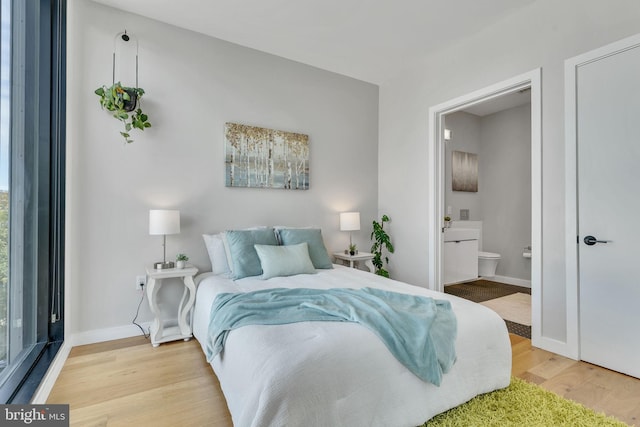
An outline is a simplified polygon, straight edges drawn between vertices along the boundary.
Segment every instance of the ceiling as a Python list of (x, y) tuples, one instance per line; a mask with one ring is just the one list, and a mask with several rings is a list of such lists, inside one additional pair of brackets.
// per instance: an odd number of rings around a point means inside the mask
[(93, 0), (100, 3), (241, 45), (376, 84), (380, 84), (396, 72), (424, 58), (436, 50), (446, 47), (475, 34), (534, 2), (533, 0), (266, 0)]

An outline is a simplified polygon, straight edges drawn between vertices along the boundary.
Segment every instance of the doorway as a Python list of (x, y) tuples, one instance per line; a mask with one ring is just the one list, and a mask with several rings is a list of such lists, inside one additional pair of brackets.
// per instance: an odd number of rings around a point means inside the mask
[[(486, 101), (445, 116), (445, 153), (444, 180), (445, 224), (456, 230), (461, 228), (478, 230), (477, 249), (472, 261), (475, 268), (468, 276), (464, 276), (466, 262), (461, 261), (459, 257), (450, 257), (451, 246), (462, 246), (465, 242), (451, 242), (445, 229), (444, 270), (443, 285), (475, 280), (479, 277), (495, 282), (530, 288), (531, 274), (530, 248), (531, 242), (531, 91), (527, 88)], [(464, 174), (469, 166), (453, 161), (467, 155), (473, 159), (473, 173)], [(467, 178), (472, 185), (463, 186), (455, 179)]]
[(429, 221), (429, 230), (433, 238), (429, 239), (429, 285), (432, 290), (443, 291), (443, 267), (444, 253), (443, 246), (444, 218), (446, 214), (445, 195), (445, 178), (444, 117), (448, 114), (464, 110), (495, 99), (527, 89), (531, 89), (531, 265), (531, 290), (532, 324), (531, 335), (533, 345), (539, 346), (541, 318), (541, 258), (542, 252), (541, 223), (541, 73), (538, 69), (430, 108), (429, 113), (429, 123), (431, 131), (429, 141), (429, 198), (430, 202)]

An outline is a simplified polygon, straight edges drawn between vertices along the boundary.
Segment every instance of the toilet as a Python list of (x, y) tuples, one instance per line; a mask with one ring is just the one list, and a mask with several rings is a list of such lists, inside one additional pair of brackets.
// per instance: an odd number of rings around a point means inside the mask
[(500, 254), (490, 252), (478, 251), (478, 276), (480, 277), (489, 278), (494, 277), (498, 263), (501, 258)]
[(464, 220), (466, 221), (452, 221), (452, 227), (461, 228), (471, 228), (478, 229), (480, 234), (478, 245), (479, 250), (478, 253), (478, 277), (490, 278), (495, 276), (498, 263), (501, 258), (501, 254), (490, 252), (486, 252), (482, 250), (482, 237), (483, 221)]

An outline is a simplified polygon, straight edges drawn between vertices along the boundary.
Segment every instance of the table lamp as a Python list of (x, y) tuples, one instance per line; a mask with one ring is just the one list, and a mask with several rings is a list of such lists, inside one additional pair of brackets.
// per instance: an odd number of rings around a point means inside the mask
[(154, 263), (154, 268), (159, 269), (167, 269), (176, 267), (173, 261), (166, 262), (166, 234), (176, 234), (180, 233), (180, 212), (177, 210), (149, 210), (149, 235), (163, 235), (163, 261)]
[(360, 212), (345, 212), (340, 214), (340, 231), (349, 231), (350, 241), (350, 248), (353, 245), (352, 240), (352, 231), (356, 231), (360, 230)]

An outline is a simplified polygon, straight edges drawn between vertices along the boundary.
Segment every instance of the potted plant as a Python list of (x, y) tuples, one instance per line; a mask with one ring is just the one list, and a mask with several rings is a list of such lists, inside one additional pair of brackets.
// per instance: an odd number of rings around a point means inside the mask
[(182, 269), (185, 267), (186, 263), (189, 259), (189, 258), (186, 254), (180, 253), (176, 256), (176, 266), (178, 269)]
[(350, 244), (349, 247), (349, 253), (351, 256), (355, 256), (353, 255), (357, 254), (357, 246), (354, 244)]
[(451, 225), (451, 217), (449, 216), (445, 216), (444, 219), (444, 226), (445, 228), (449, 228)]
[(382, 252), (384, 248), (390, 253), (394, 253), (394, 248), (391, 242), (388, 234), (384, 229), (384, 223), (390, 221), (390, 219), (387, 215), (383, 215), (379, 224), (375, 219), (373, 222), (373, 230), (371, 234), (371, 238), (374, 242), (371, 248), (371, 252), (375, 255), (372, 261), (376, 269), (374, 274), (389, 278), (389, 272), (383, 268), (385, 263), (388, 264), (389, 260), (387, 255), (384, 258), (384, 264), (383, 261)]
[(143, 88), (133, 88), (123, 87), (119, 81), (109, 87), (103, 86), (96, 89), (94, 93), (100, 97), (100, 104), (102, 108), (113, 113), (113, 117), (123, 122), (125, 130), (119, 133), (125, 138), (126, 143), (131, 143), (134, 141), (130, 137), (130, 131), (133, 129), (138, 129), (142, 131), (146, 128), (151, 127), (151, 123), (148, 120), (148, 116), (144, 114), (139, 104), (141, 99), (145, 92)]

